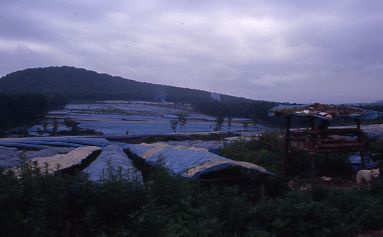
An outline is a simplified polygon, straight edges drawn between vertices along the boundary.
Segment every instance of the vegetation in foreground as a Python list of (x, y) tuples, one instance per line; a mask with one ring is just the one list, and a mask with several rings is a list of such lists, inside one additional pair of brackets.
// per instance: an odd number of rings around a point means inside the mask
[(327, 190), (319, 187), (308, 192), (291, 192), (277, 185), (280, 190), (268, 190), (264, 199), (259, 195), (257, 186), (247, 187), (236, 185), (204, 185), (170, 177), (166, 173), (159, 171), (151, 174), (144, 187), (136, 186), (117, 179), (100, 184), (93, 183), (80, 174), (72, 176), (67, 175), (45, 176), (38, 174), (27, 174), (20, 180), (9, 174), (0, 174), (0, 236), (322, 236), (352, 236), (356, 233), (363, 231), (383, 228), (383, 187), (381, 182), (377, 183), (371, 192), (361, 192), (354, 190)]
[[(258, 181), (235, 183), (197, 183), (170, 176), (160, 170), (150, 172), (144, 187), (130, 184), (116, 177), (103, 183), (91, 183), (83, 174), (47, 176), (26, 168), (19, 180), (8, 172), (0, 172), (0, 236), (7, 236), (258, 236), (351, 236), (367, 230), (378, 230), (383, 228), (383, 179), (378, 180), (370, 191), (358, 191), (353, 188), (337, 189), (318, 186), (305, 191), (292, 191), (288, 189), (286, 180), (279, 178), (266, 179), (264, 196)], [(271, 151), (266, 150), (274, 136), (262, 137), (259, 141), (241, 142), (226, 148), (223, 152), (241, 153), (246, 146), (249, 151), (260, 151), (260, 160), (274, 159)], [(251, 160), (250, 156), (244, 158)]]

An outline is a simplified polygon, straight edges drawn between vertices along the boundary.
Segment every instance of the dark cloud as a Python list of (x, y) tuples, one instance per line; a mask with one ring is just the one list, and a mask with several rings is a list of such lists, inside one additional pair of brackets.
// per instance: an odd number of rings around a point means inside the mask
[(257, 99), (302, 102), (316, 101), (337, 103), (348, 102), (367, 102), (381, 99), (383, 66), (383, 30), (381, 26), (383, 22), (383, 2), (347, 0), (329, 1), (279, 1), (179, 0), (112, 1), (88, 0), (77, 1), (59, 0), (10, 1), (2, 0), (0, 11), (0, 45), (1, 75), (24, 68), (53, 65), (71, 65), (122, 76), (136, 80), (202, 89)]

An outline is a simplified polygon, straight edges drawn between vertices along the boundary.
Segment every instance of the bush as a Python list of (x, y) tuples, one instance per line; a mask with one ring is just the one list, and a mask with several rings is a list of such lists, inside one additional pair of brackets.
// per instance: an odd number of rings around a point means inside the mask
[(265, 180), (266, 188), (266, 195), (262, 200), (258, 195), (258, 187), (250, 188), (248, 186), (220, 184), (202, 184), (171, 176), (164, 171), (159, 170), (149, 173), (144, 187), (130, 184), (120, 179), (112, 179), (102, 183), (95, 183), (88, 181), (87, 177), (81, 174), (67, 175), (43, 175), (37, 170), (26, 168), (19, 179), (9, 172), (0, 171), (0, 236), (7, 236), (266, 236), (352, 236), (362, 231), (383, 228), (383, 187), (380, 181), (376, 183), (372, 191), (342, 190), (328, 190), (318, 186), (307, 192), (287, 192), (285, 181), (276, 179)]
[(256, 140), (246, 141), (239, 141), (225, 146), (219, 154), (230, 159), (244, 161), (254, 163), (262, 166), (274, 172), (279, 173), (282, 169), (283, 155), (280, 150), (279, 138), (277, 133), (264, 133), (260, 138)]
[(284, 199), (269, 200), (261, 203), (253, 210), (254, 217), (258, 225), (264, 227), (266, 231), (273, 233), (277, 236), (351, 236), (342, 220), (340, 211), (336, 209), (319, 202), (312, 201), (308, 195), (304, 194), (291, 194)]

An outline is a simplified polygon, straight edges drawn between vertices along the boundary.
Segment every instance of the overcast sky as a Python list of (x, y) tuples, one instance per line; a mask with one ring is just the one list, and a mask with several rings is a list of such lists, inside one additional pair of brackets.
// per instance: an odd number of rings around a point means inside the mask
[(66, 65), (85, 68), (141, 81), (201, 89), (250, 98), (276, 101), (342, 103), (349, 102), (370, 102), (383, 99), (383, 1), (349, 0), (318, 1), (300, 0), (288, 1), (192, 0), (41, 0), (0, 0), (0, 75), (31, 67), (59, 66)]

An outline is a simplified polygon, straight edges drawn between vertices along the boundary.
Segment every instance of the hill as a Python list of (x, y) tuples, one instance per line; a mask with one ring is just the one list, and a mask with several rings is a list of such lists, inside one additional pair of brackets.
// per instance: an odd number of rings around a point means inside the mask
[[(106, 99), (130, 99), (155, 100), (167, 99), (171, 101), (185, 99), (192, 95), (197, 95), (207, 97), (210, 95), (206, 92), (178, 88), (174, 87), (150, 84), (122, 78), (105, 74), (100, 74), (96, 72), (72, 67), (49, 67), (45, 68), (27, 69), (8, 74), (0, 79), (0, 92), (5, 92), (13, 94), (38, 93), (47, 95), (60, 94), (65, 96), (69, 99), (101, 100)], [(182, 98), (177, 98), (177, 94), (183, 94)]]
[(8, 74), (0, 79), (0, 94), (41, 94), (50, 96), (55, 95), (62, 95), (71, 100), (134, 100), (157, 101), (165, 101), (183, 103), (190, 103), (199, 111), (209, 114), (223, 116), (229, 116), (256, 117), (254, 116), (265, 118), (267, 117), (267, 110), (277, 103), (264, 101), (257, 101), (239, 97), (212, 93), (206, 91), (140, 82), (124, 78), (73, 67), (64, 66), (62, 67), (53, 67), (26, 69)]

